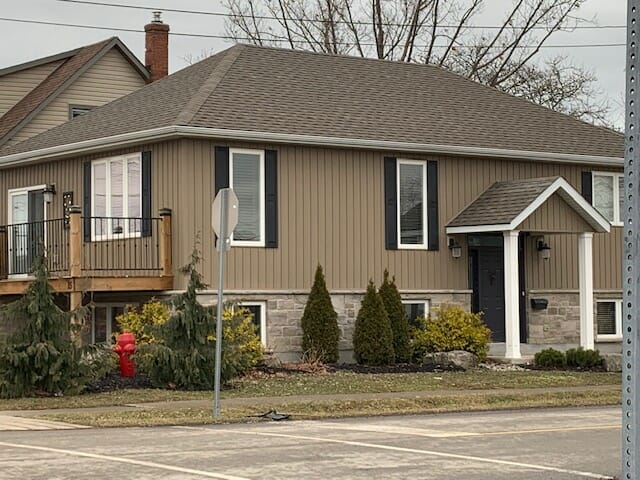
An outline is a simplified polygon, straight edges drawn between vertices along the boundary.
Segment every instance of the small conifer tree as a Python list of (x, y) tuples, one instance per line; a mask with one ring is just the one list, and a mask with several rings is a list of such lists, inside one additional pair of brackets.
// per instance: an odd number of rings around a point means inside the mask
[(379, 290), (380, 295), (389, 319), (393, 334), (393, 344), (396, 361), (404, 363), (411, 361), (410, 331), (408, 322), (399, 292), (395, 283), (395, 277), (389, 282), (389, 272), (385, 268), (383, 282)]
[(333, 307), (326, 285), (322, 267), (318, 265), (315, 275), (314, 281), (301, 321), (303, 333), (302, 347), (304, 352), (312, 357), (327, 363), (336, 363), (339, 356), (339, 344), (340, 332), (337, 321), (337, 315)]
[(215, 329), (215, 317), (212, 309), (201, 305), (197, 299), (197, 292), (206, 287), (197, 268), (201, 258), (197, 245), (192, 252), (190, 262), (180, 270), (189, 279), (186, 291), (173, 299), (173, 310), (166, 322), (148, 327), (148, 335), (158, 339), (159, 343), (141, 345), (136, 356), (142, 371), (147, 373), (152, 382), (158, 386), (174, 385), (179, 388), (198, 390), (213, 388), (215, 357), (215, 342), (211, 334)]
[(381, 298), (372, 281), (370, 281), (360, 309), (357, 316), (353, 338), (354, 350), (354, 356), (357, 363), (371, 365), (386, 365), (394, 363), (393, 336), (390, 323)]
[(64, 312), (55, 303), (54, 292), (48, 281), (48, 273), (43, 257), (38, 257), (34, 263), (34, 278), (22, 297), (3, 308), (3, 316), (16, 321), (22, 326), (10, 336), (0, 350), (0, 397), (19, 397), (31, 395), (36, 392), (51, 394), (78, 393), (94, 377), (94, 366), (91, 360), (83, 357), (83, 350), (74, 343), (71, 337), (72, 317), (83, 318), (86, 311), (83, 307), (74, 312)]

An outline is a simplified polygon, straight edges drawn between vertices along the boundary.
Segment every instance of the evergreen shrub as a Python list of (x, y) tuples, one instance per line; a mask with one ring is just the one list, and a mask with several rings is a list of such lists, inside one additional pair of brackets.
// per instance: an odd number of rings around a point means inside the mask
[(404, 306), (395, 282), (395, 277), (390, 283), (388, 270), (384, 270), (384, 275), (383, 282), (379, 290), (379, 294), (381, 298), (390, 323), (393, 334), (393, 346), (396, 362), (405, 363), (411, 361), (411, 348), (409, 324), (405, 312)]
[(540, 367), (549, 368), (565, 368), (567, 365), (567, 358), (564, 352), (552, 348), (548, 348), (536, 353), (534, 357), (534, 363)]
[(42, 257), (35, 259), (34, 268), (34, 279), (21, 298), (3, 307), (2, 317), (22, 325), (0, 346), (0, 396), (4, 398), (29, 396), (36, 393), (54, 395), (79, 393), (87, 386), (108, 373), (115, 366), (115, 356), (107, 345), (92, 345), (82, 348), (77, 346), (72, 337), (79, 334), (81, 324), (87, 312), (86, 308), (82, 307), (73, 312), (64, 312), (55, 303), (54, 291), (48, 282), (48, 271)]
[(481, 313), (471, 313), (457, 306), (447, 306), (439, 308), (435, 308), (434, 315), (424, 319), (420, 319), (420, 327), (413, 329), (412, 338), (414, 357), (415, 361), (421, 361), (426, 353), (444, 352), (458, 350), (462, 350), (473, 353), (481, 360), (486, 359), (491, 336), (491, 331), (482, 320)]
[[(139, 369), (148, 375), (154, 386), (169, 387), (191, 390), (212, 389), (214, 384), (215, 358), (215, 317), (214, 308), (201, 305), (197, 299), (197, 293), (206, 287), (197, 268), (200, 261), (200, 254), (196, 247), (192, 253), (191, 260), (181, 271), (189, 279), (186, 291), (172, 299), (173, 308), (165, 322), (146, 326), (143, 333), (154, 339), (156, 343), (142, 344), (135, 355)], [(223, 317), (223, 341), (221, 375), (221, 382), (227, 382), (234, 376), (242, 373), (259, 361), (262, 354), (262, 348), (249, 312), (239, 309), (234, 312), (224, 312)]]
[(370, 365), (386, 365), (393, 364), (395, 360), (393, 345), (393, 333), (383, 302), (372, 281), (370, 281), (360, 309), (357, 316), (353, 337), (354, 355), (356, 363)]
[(587, 351), (581, 347), (573, 348), (566, 351), (566, 362), (567, 366), (583, 369), (593, 369), (602, 366), (603, 360), (598, 350), (587, 349)]
[(315, 274), (313, 285), (301, 319), (301, 325), (303, 333), (302, 344), (304, 355), (318, 360), (325, 363), (334, 363), (338, 361), (339, 355), (339, 345), (340, 331), (337, 320), (337, 315), (333, 307), (329, 293), (327, 289), (322, 267), (318, 265)]
[(158, 340), (151, 335), (151, 327), (163, 324), (168, 320), (170, 313), (168, 306), (164, 303), (155, 299), (151, 299), (139, 308), (130, 307), (126, 312), (116, 317), (116, 322), (122, 332), (128, 332), (134, 334), (136, 340), (136, 344), (158, 343)]

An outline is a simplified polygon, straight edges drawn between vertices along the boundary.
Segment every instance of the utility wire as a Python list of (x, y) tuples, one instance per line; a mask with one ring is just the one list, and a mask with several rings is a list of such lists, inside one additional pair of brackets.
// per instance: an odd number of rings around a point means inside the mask
[[(118, 27), (105, 27), (101, 26), (45, 21), (0, 17), (0, 21), (43, 25), (98, 30), (139, 33), (144, 33), (144, 30)], [(520, 49), (551, 48), (591, 48), (614, 47), (625, 47), (627, 43), (602, 43), (598, 44), (589, 44), (547, 45), (537, 46), (519, 45), (514, 48)], [(188, 37), (207, 38), (253, 42), (255, 39), (248, 37), (238, 37), (227, 35), (205, 34), (174, 32), (169, 32), (169, 35)], [(261, 40), (268, 42), (290, 43), (289, 39), (285, 38), (269, 37)], [(472, 45), (456, 44), (454, 48), (486, 48), (486, 46), (478, 45)], [(291, 40), (293, 44), (308, 44), (306, 40), (295, 40)], [(336, 45), (354, 45), (354, 42), (335, 42)], [(360, 42), (360, 46), (376, 46), (375, 42), (365, 43)], [(435, 48), (446, 48), (448, 45), (434, 45)], [(429, 45), (414, 45), (418, 48), (425, 48)], [(490, 48), (497, 49), (505, 47), (497, 45)]]
[[(151, 11), (157, 11), (188, 14), (224, 17), (245, 18), (254, 18), (260, 20), (283, 20), (290, 21), (299, 20), (312, 23), (326, 23), (325, 20), (309, 18), (280, 17), (264, 15), (253, 15), (206, 11), (177, 9), (147, 6), (129, 5), (125, 4), (101, 2), (86, 0), (55, 0), (61, 2), (98, 6), (124, 8)], [(626, 29), (626, 25), (577, 25), (569, 28), (572, 30), (577, 29)], [(503, 28), (502, 26), (488, 25), (483, 26), (475, 25), (465, 25), (464, 29), (473, 29), (482, 30), (499, 29)], [(415, 24), (407, 23), (382, 22), (385, 26), (406, 27), (416, 26)], [(357, 25), (371, 25), (371, 22), (357, 21), (349, 22), (341, 20), (334, 20), (334, 23), (340, 24), (341, 23)], [(526, 27), (511, 26), (512, 29), (549, 30), (543, 26)], [(457, 28), (459, 25), (437, 25), (442, 28)]]

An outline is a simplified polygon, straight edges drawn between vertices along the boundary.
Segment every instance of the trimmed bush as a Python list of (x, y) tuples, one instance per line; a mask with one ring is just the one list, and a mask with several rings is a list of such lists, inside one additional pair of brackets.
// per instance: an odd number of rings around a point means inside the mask
[(314, 281), (301, 321), (301, 325), (303, 333), (302, 346), (304, 354), (327, 363), (334, 363), (338, 361), (339, 355), (339, 345), (340, 331), (337, 321), (337, 315), (332, 305), (330, 296), (327, 288), (322, 268), (319, 264), (315, 273)]
[(393, 334), (390, 323), (381, 298), (372, 281), (370, 281), (360, 309), (357, 316), (353, 337), (354, 355), (356, 363), (370, 365), (386, 365), (394, 363), (395, 357), (393, 347)]
[[(89, 384), (105, 375), (114, 365), (114, 355), (106, 345), (91, 345), (84, 348), (78, 347), (72, 339), (72, 334), (78, 334), (87, 309), (82, 307), (73, 312), (64, 312), (55, 303), (53, 289), (48, 282), (48, 272), (42, 258), (37, 258), (34, 267), (34, 278), (23, 296), (19, 299), (3, 308), (3, 316), (18, 322), (20, 326), (6, 341), (0, 348), (0, 396), (5, 398), (10, 397), (19, 397), (45, 393), (51, 395), (79, 393)], [(76, 323), (72, 322), (75, 316)]]
[(480, 360), (486, 359), (491, 336), (491, 332), (481, 319), (481, 313), (474, 314), (456, 306), (448, 306), (435, 309), (434, 316), (421, 320), (421, 327), (414, 329), (412, 334), (414, 358), (420, 362), (426, 353), (444, 352), (458, 350), (463, 350), (477, 355)]
[(583, 369), (591, 369), (599, 367), (602, 365), (603, 360), (598, 350), (592, 350), (590, 349), (586, 350), (581, 347), (573, 348), (566, 351), (566, 362), (567, 366)]
[(393, 347), (395, 355), (395, 361), (403, 363), (411, 361), (411, 349), (409, 325), (405, 314), (405, 310), (399, 292), (395, 283), (395, 277), (389, 282), (389, 272), (385, 269), (384, 274), (383, 282), (379, 289), (379, 293), (387, 313), (393, 334)]
[(128, 332), (134, 334), (136, 341), (138, 345), (146, 343), (159, 343), (150, 333), (150, 326), (165, 324), (168, 319), (170, 314), (168, 306), (164, 303), (154, 299), (152, 299), (138, 308), (130, 308), (124, 313), (116, 317), (116, 322), (122, 332)]
[[(221, 376), (224, 382), (244, 373), (259, 362), (263, 355), (263, 346), (257, 332), (257, 328), (253, 321), (253, 314), (246, 308), (230, 306), (223, 311), (223, 335)], [(215, 333), (211, 337), (215, 342)]]
[(541, 351), (535, 354), (534, 359), (534, 363), (540, 367), (551, 368), (565, 368), (567, 364), (567, 359), (565, 353), (561, 351), (552, 348), (548, 348)]
[[(212, 389), (214, 382), (215, 358), (215, 317), (213, 308), (202, 306), (197, 299), (197, 292), (206, 287), (197, 269), (200, 259), (198, 250), (194, 249), (190, 263), (181, 270), (190, 279), (185, 292), (173, 298), (173, 308), (166, 322), (154, 325), (148, 325), (144, 330), (144, 334), (156, 339), (157, 343), (142, 344), (135, 355), (140, 370), (148, 375), (154, 385), (165, 387), (169, 386), (190, 390)], [(221, 381), (226, 382), (236, 375), (242, 373), (255, 364), (261, 358), (262, 348), (250, 315), (244, 309), (239, 309), (234, 312), (224, 312), (223, 317), (223, 344), (221, 374)]]

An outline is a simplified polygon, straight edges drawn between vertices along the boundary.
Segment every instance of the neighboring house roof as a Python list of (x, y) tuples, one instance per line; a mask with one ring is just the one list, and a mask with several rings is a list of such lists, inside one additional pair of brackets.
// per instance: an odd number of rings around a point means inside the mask
[(79, 118), (4, 150), (0, 162), (6, 164), (104, 147), (181, 135), (206, 135), (226, 138), (449, 153), (464, 153), (519, 158), (577, 161), (619, 160), (623, 158), (624, 137), (619, 133), (589, 124), (477, 83), (439, 67), (244, 45), (237, 45), (97, 109)]
[(6, 75), (55, 61), (62, 60), (65, 61), (0, 118), (0, 146), (5, 143), (81, 75), (113, 48), (117, 48), (145, 80), (149, 78), (149, 73), (146, 69), (133, 54), (116, 36), (109, 39), (90, 45), (56, 55), (36, 60), (12, 67), (0, 70), (0, 76)]
[(609, 231), (609, 222), (592, 206), (563, 178), (558, 176), (496, 182), (486, 190), (447, 225), (447, 233), (465, 233), (515, 230), (522, 222), (555, 193), (559, 194), (562, 199), (568, 204), (589, 224), (598, 232)]

